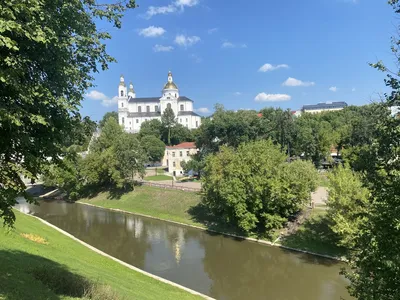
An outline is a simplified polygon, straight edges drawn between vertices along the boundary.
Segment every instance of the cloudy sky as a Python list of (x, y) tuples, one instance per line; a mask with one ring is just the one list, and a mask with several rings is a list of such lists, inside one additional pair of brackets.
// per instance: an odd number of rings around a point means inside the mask
[(116, 99), (120, 74), (124, 74), (126, 82), (133, 81), (137, 97), (160, 97), (161, 90), (167, 79), (167, 74), (170, 69), (181, 94), (194, 100), (197, 111), (204, 115), (211, 113), (216, 103), (221, 103), (228, 109), (259, 109), (268, 106), (297, 109), (306, 104), (330, 101), (345, 101), (350, 104), (359, 105), (379, 99), (381, 93), (386, 91), (383, 83), (384, 75), (369, 67), (368, 63), (380, 59), (390, 64), (394, 61), (390, 53), (390, 36), (394, 34), (396, 21), (387, 1), (365, 0), (289, 0), (285, 1), (271, 0), (136, 0), (140, 7), (126, 13), (121, 31), (100, 23), (101, 28), (109, 31), (113, 37), (107, 44), (109, 53), (119, 62), (111, 64), (109, 70), (95, 75), (95, 87), (88, 91), (81, 112), (98, 121), (106, 111), (117, 110)]

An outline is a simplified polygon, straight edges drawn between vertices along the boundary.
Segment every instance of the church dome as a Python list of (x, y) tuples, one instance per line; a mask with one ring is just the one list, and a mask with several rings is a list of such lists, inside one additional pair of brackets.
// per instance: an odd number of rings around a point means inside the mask
[(174, 82), (167, 82), (164, 87), (164, 89), (178, 89), (178, 88)]

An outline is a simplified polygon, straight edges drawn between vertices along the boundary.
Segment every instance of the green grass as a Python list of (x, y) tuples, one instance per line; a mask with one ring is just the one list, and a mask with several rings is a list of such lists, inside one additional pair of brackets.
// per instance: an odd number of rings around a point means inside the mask
[(143, 214), (159, 218), (183, 223), (193, 225), (206, 227), (201, 221), (197, 221), (193, 212), (194, 208), (199, 206), (200, 202), (200, 194), (185, 191), (173, 190), (145, 186), (135, 187), (135, 191), (124, 194), (117, 200), (110, 200), (110, 193), (101, 193), (94, 197), (89, 199), (83, 199), (79, 201), (107, 208), (113, 208), (135, 213)]
[(290, 247), (327, 255), (335, 256), (339, 257), (345, 255), (346, 251), (345, 249), (336, 245), (337, 238), (328, 226), (329, 222), (326, 217), (326, 210), (321, 208), (315, 208), (312, 213), (309, 219), (305, 221), (295, 233), (284, 238), (280, 242), (282, 245)]
[(158, 174), (162, 175), (165, 174), (165, 170), (162, 168), (157, 168), (157, 174)]
[(329, 182), (328, 175), (327, 173), (320, 173), (319, 176), (319, 180), (318, 184), (319, 186), (327, 188), (329, 186)]
[[(79, 289), (83, 282), (89, 281), (98, 283), (103, 294), (118, 294), (118, 299), (200, 299), (184, 291), (129, 269), (108, 258), (102, 256), (35, 219), (16, 211), (17, 219), (14, 230), (8, 231), (4, 227), (0, 227), (0, 299), (18, 300), (31, 299), (81, 299), (85, 296)], [(117, 299), (103, 296), (98, 299)], [(42, 238), (42, 242), (38, 242), (38, 236)], [(22, 234), (30, 234), (23, 237)]]
[(157, 175), (153, 176), (149, 176), (144, 178), (144, 180), (149, 181), (157, 181), (172, 180), (173, 178), (173, 177), (165, 175)]

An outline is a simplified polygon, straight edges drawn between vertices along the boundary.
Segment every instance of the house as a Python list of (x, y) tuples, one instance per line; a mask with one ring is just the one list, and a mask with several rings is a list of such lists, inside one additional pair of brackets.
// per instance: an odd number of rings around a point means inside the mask
[(329, 111), (336, 111), (341, 110), (348, 106), (349, 105), (345, 102), (327, 102), (323, 103), (319, 103), (314, 105), (304, 105), (301, 110), (302, 113), (306, 113), (305, 112), (314, 114)]
[(155, 97), (137, 98), (132, 82), (129, 86), (129, 92), (126, 86), (124, 77), (120, 76), (120, 81), (118, 89), (118, 118), (119, 123), (127, 132), (136, 133), (140, 131), (141, 125), (143, 122), (155, 119), (161, 120), (161, 116), (166, 108), (172, 108), (178, 123), (190, 129), (198, 128), (201, 123), (201, 117), (193, 111), (193, 100), (181, 95), (177, 86), (173, 80), (172, 73), (169, 71), (167, 83), (163, 87), (161, 96)]
[(174, 146), (166, 146), (165, 153), (163, 161), (163, 166), (167, 166), (168, 172), (174, 175), (180, 175), (184, 173), (181, 163), (184, 161), (186, 162), (191, 160), (192, 155), (197, 154), (198, 150), (194, 142), (184, 142)]

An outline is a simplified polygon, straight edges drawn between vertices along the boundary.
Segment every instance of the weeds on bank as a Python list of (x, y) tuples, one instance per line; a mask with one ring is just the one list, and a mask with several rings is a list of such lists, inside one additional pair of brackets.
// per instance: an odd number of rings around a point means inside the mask
[(26, 239), (30, 240), (36, 243), (47, 245), (50, 244), (47, 241), (47, 240), (40, 236), (35, 234), (21, 233), (20, 235)]

